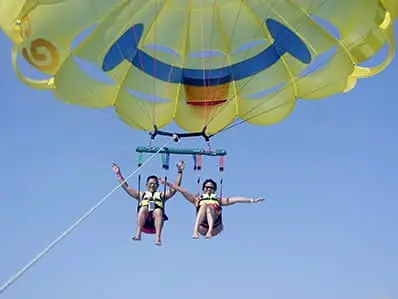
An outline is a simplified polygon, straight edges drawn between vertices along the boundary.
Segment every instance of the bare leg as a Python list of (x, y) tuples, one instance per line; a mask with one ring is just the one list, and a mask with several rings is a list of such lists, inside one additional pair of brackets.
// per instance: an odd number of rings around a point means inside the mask
[(206, 214), (206, 205), (204, 205), (200, 207), (198, 211), (194, 227), (194, 229), (192, 238), (197, 239), (199, 238), (198, 232), (200, 223), (202, 222)]
[(137, 218), (137, 225), (136, 234), (132, 239), (136, 241), (142, 240), (141, 239), (141, 235), (143, 227), (148, 216), (148, 209), (145, 207), (141, 207), (139, 210)]
[(155, 244), (158, 246), (162, 245), (161, 244), (161, 234), (162, 232), (164, 219), (163, 218), (163, 211), (160, 209), (158, 208), (153, 211), (155, 231)]
[(208, 239), (212, 237), (214, 224), (215, 214), (215, 210), (213, 207), (209, 206), (207, 206), (206, 211), (206, 215), (209, 228), (208, 229), (207, 233), (205, 237), (206, 238)]
[[(223, 229), (223, 224), (221, 224), (214, 227), (212, 233), (212, 238), (220, 234)], [(199, 231), (200, 235), (205, 236), (206, 236), (208, 231), (208, 227), (199, 226)]]

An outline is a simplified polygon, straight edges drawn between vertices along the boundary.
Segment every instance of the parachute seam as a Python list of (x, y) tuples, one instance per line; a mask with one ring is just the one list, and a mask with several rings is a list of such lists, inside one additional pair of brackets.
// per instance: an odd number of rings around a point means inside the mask
[[(297, 87), (295, 82), (295, 78), (290, 70), (286, 61), (286, 58), (281, 55), (278, 56), (280, 56), (280, 60), (282, 64), (289, 79), (288, 82), (290, 82), (291, 86), (293, 87), (294, 93), (295, 96), (293, 100), (293, 104), (290, 108), (288, 113), (289, 115), (294, 108), (296, 100), (297, 91)], [(270, 11), (272, 11), (277, 15), (290, 26), (286, 19), (282, 17), (274, 7), (276, 5), (269, 7), (264, 0), (260, 0), (263, 4), (268, 6)], [(245, 113), (241, 116), (240, 117), (242, 118), (251, 113), (255, 109), (251, 109)], [(264, 31), (267, 36), (269, 40), (271, 40), (271, 36), (268, 30), (264, 30)], [(298, 25), (299, 27), (303, 25), (306, 21), (305, 19), (304, 22)], [(254, 15), (254, 13), (250, 7), (247, 8), (250, 10)], [(265, 100), (263, 104), (269, 101)], [(289, 101), (286, 101), (286, 103), (290, 103), (290, 99)], [(296, 34), (298, 34), (297, 31)]]
[[(118, 116), (119, 120), (121, 118), (119, 113), (118, 113), (115, 108), (116, 108), (115, 102), (116, 104), (118, 97), (119, 99), (120, 91), (125, 81), (128, 73), (129, 73), (132, 68), (131, 64), (129, 66), (123, 77), (123, 79), (117, 87), (116, 85), (116, 89), (114, 97), (113, 104), (114, 111)], [(116, 12), (119, 9), (124, 6), (129, 5), (128, 1), (130, 0), (125, 0), (121, 3), (115, 8), (110, 11), (105, 17), (101, 18), (102, 21), (108, 19), (111, 14)], [(136, 127), (141, 128), (139, 129), (144, 130), (146, 129), (132, 118), (134, 117), (126, 117), (124, 114), (123, 116), (127, 122), (129, 122), (134, 123)], [(148, 109), (145, 109), (142, 104), (142, 101), (138, 99), (140, 101), (137, 101), (137, 105), (144, 114), (149, 114)], [(113, 73), (109, 73), (109, 76), (117, 82), (114, 75), (111, 74)], [(143, 6), (144, 6), (148, 5), (151, 1), (147, 1)], [(118, 34), (123, 34), (122, 30), (120, 30)], [(131, 3), (129, 4), (133, 5), (135, 1)], [(106, 53), (106, 49), (103, 53), (103, 55)], [(132, 95), (129, 96), (133, 97)], [(141, 9), (143, 8), (142, 6)]]
[[(120, 93), (123, 88), (128, 76), (129, 72), (133, 69), (133, 65), (129, 63), (128, 68), (128, 69), (122, 79), (117, 89), (117, 91), (115, 95), (115, 100), (114, 102), (115, 104), (120, 95)], [(153, 113), (153, 109), (148, 108), (144, 108), (142, 104), (141, 106), (142, 100), (138, 100), (140, 101), (137, 101), (138, 105), (143, 113), (150, 116), (151, 114), (151, 110)], [(152, 28), (152, 24), (148, 29), (145, 34), (141, 39), (139, 44), (137, 44), (137, 49), (141, 43), (142, 44), (151, 28)], [(131, 121), (135, 123), (144, 130), (144, 128), (139, 124), (133, 120), (132, 121), (132, 116), (130, 120)], [(143, 66), (141, 56), (139, 52), (141, 67)], [(149, 5), (153, 0), (149, 1), (143, 5)], [(153, 118), (152, 120), (152, 125), (153, 123)], [(156, 20), (156, 17), (153, 19)], [(158, 1), (156, 0), (154, 0), (154, 1)], [(134, 97), (131, 95), (130, 95), (130, 96)]]
[[(250, 114), (259, 107), (260, 107), (265, 104), (276, 96), (276, 94), (273, 95), (266, 100), (265, 100), (254, 106), (243, 114), (238, 117), (243, 120), (245, 122), (269, 112), (280, 107), (288, 102), (286, 101), (280, 104), (254, 116), (250, 117), (250, 115), (245, 121), (245, 117)], [(282, 91), (286, 89), (292, 85), (293, 85), (294, 88), (296, 85), (296, 81), (298, 81), (302, 78), (300, 78), (296, 80), (292, 80), (292, 76), (290, 76), (290, 81), (289, 79), (290, 84), (286, 84), (284, 88), (281, 89)], [(241, 86), (240, 90), (246, 86), (252, 79), (252, 78), (247, 80), (245, 84)], [(292, 111), (294, 107), (294, 104), (293, 106), (286, 115), (285, 117), (287, 117)], [(323, 5), (326, 0), (323, 0), (319, 6), (318, 7), (318, 8)], [(303, 23), (297, 25), (302, 26), (307, 20), (308, 22), (308, 17)], [(273, 5), (269, 6), (268, 6), (271, 10), (273, 6)], [(295, 97), (294, 102), (298, 101), (297, 100), (297, 97)], [(249, 7), (247, 8), (251, 11), (253, 10)], [(284, 64), (285, 66), (285, 61), (282, 59)], [(297, 94), (296, 89), (295, 90), (295, 94)], [(277, 15), (281, 17), (278, 13)], [(283, 17), (282, 19), (286, 21)], [(266, 34), (268, 33), (264, 30)], [(290, 72), (287, 73), (290, 74)], [(275, 0), (274, 3), (276, 2)], [(225, 126), (228, 127), (230, 126)]]
[[(192, 8), (190, 7), (188, 10), (188, 14), (186, 27), (186, 31), (184, 35), (185, 37), (185, 42), (184, 46), (183, 51), (181, 54), (182, 60), (182, 65), (185, 65), (187, 49), (189, 45), (190, 29), (191, 16), (191, 12)], [(179, 99), (182, 85), (183, 84), (179, 83), (176, 95), (174, 109), (173, 115), (173, 119), (176, 117), (179, 106)]]
[[(222, 107), (218, 108), (217, 109), (207, 123), (207, 127), (220, 113), (226, 109), (227, 105), (236, 98), (239, 92), (239, 89), (237, 89), (235, 80), (231, 82), (235, 91), (235, 96), (232, 97), (225, 102)], [(244, 4), (244, 1), (240, 1), (241, 4), (237, 15), (234, 22), (234, 27), (231, 35), (229, 40), (231, 41), (235, 35), (237, 23), (241, 13), (242, 9), (242, 4)], [(236, 101), (235, 109), (236, 115), (238, 114), (239, 106), (239, 105), (236, 100), (235, 103)], [(244, 59), (245, 58), (246, 58), (250, 50), (250, 48), (245, 51)], [(226, 57), (222, 66), (226, 66), (227, 58)], [(228, 48), (230, 48), (230, 43), (226, 43), (228, 44)], [(260, 30), (262, 27), (262, 25), (260, 25), (259, 28)], [(259, 25), (263, 23), (259, 22)]]
[[(88, 26), (90, 26), (96, 23), (98, 24), (101, 21), (106, 20), (109, 16), (120, 8), (124, 6), (128, 1), (129, 0), (124, 0), (123, 2), (119, 4), (116, 8), (112, 9), (105, 17), (101, 18), (99, 18), (100, 20), (90, 25)], [(82, 84), (94, 94), (97, 94), (98, 98), (102, 99), (103, 102), (107, 102), (105, 98), (100, 94), (96, 93), (96, 91), (91, 88), (86, 84)], [(116, 118), (116, 117), (106, 112), (105, 108), (95, 107), (93, 107), (99, 111), (100, 111), (109, 116)], [(131, 118), (128, 120), (135, 124), (135, 125), (143, 130), (144, 129), (141, 125), (136, 122)], [(66, 57), (68, 58), (73, 55), (73, 50), (71, 51), (69, 50), (67, 51), (69, 55)], [(93, 35), (97, 30), (97, 27), (95, 30), (89, 35)], [(110, 72), (110, 77), (116, 81), (114, 77)], [(115, 107), (114, 102), (115, 104), (115, 101), (112, 102), (114, 103), (110, 105), (110, 106)], [(116, 90), (120, 89), (120, 87), (116, 87)], [(145, 112), (143, 108), (142, 110)]]
[[(170, 1), (171, 0), (165, 0), (158, 11), (157, 12), (153, 19), (153, 20), (143, 36), (140, 42), (137, 46), (137, 48), (144, 43), (148, 35), (151, 31), (156, 25), (154, 24), (157, 24), (157, 20), (163, 10)], [(155, 114), (155, 107), (158, 105), (155, 103), (151, 103), (152, 105), (152, 109), (150, 109), (152, 113), (152, 126), (156, 125)], [(155, 6), (157, 9), (158, 5), (158, 0), (151, 0), (155, 2)], [(155, 29), (155, 45), (156, 43), (156, 27)], [(153, 95), (155, 98), (155, 87), (153, 91)], [(154, 87), (156, 82), (154, 79), (153, 81)], [(156, 61), (154, 64), (154, 68), (156, 68)], [(162, 94), (163, 94), (165, 87), (163, 87)], [(140, 58), (141, 64), (142, 67), (142, 61)], [(156, 50), (155, 48), (155, 52), (157, 52)], [(141, 56), (140, 52), (139, 55)]]
[[(226, 54), (224, 59), (223, 66), (226, 66), (228, 60), (229, 64), (231, 64), (231, 56), (227, 53), (230, 53), (231, 43), (231, 42), (235, 35), (237, 26), (238, 20), (241, 14), (243, 1), (239, 2), (241, 3), (238, 13), (234, 21), (234, 25), (233, 27), (231, 36), (229, 38), (229, 42), (227, 37), (223, 39), (226, 47), (227, 47)], [(232, 97), (226, 101), (221, 107), (217, 107), (216, 110), (206, 123), (206, 127), (214, 120), (216, 116), (220, 114), (223, 110), (224, 111), (231, 101), (235, 101), (235, 115), (236, 115), (238, 111), (238, 103), (233, 99), (236, 97)], [(219, 14), (220, 14), (219, 10), (214, 14), (217, 14), (217, 19), (221, 29), (223, 38), (224, 37), (228, 35), (225, 34), (225, 29), (222, 22), (218, 21), (220, 20)], [(232, 81), (231, 84), (235, 94), (238, 92), (235, 81)], [(218, 81), (218, 83), (221, 79), (221, 75)]]
[[(101, 18), (100, 17), (100, 21), (103, 21), (107, 19), (114, 13), (123, 6), (128, 5), (129, 0), (125, 0), (121, 3), (115, 8), (109, 11), (109, 12), (105, 17)], [(120, 85), (115, 87), (115, 94), (112, 106), (114, 109), (115, 113), (119, 115), (119, 119), (121, 118), (120, 117), (119, 113), (117, 113), (115, 108), (116, 108), (115, 104), (118, 97), (119, 97), (120, 91), (122, 87), (121, 87), (125, 79), (125, 77), (124, 77)], [(126, 117), (125, 119), (130, 122), (135, 124), (136, 126), (142, 130), (144, 130), (144, 128), (131, 117)], [(109, 75), (113, 80), (117, 82), (114, 75), (111, 74), (113, 73), (109, 73)], [(141, 106), (143, 105), (138, 105), (140, 108), (144, 113), (149, 113)], [(97, 27), (91, 34), (92, 35), (97, 31)], [(94, 90), (91, 90), (86, 84), (86, 88), (90, 89), (94, 94)], [(103, 111), (104, 111), (104, 109), (98, 108), (96, 109)], [(103, 56), (106, 52), (106, 49), (103, 53)], [(122, 32), (120, 29), (119, 33), (121, 34)], [(99, 95), (100, 99), (101, 98), (103, 96)], [(130, 67), (127, 69), (129, 70), (132, 68)], [(127, 72), (124, 74), (127, 74), (128, 70)]]
[[(258, 18), (256, 14), (253, 13), (252, 9), (245, 4), (244, 1), (241, 1), (241, 4), (244, 4), (248, 11), (252, 13), (256, 20), (261, 20), (257, 23), (259, 23), (258, 31), (260, 32), (254, 36), (258, 36), (259, 33), (263, 32), (269, 37), (267, 30), (265, 30), (264, 25), (262, 20)], [(252, 79), (249, 78), (246, 82), (246, 83), (241, 86), (236, 92), (234, 97), (232, 97), (229, 101), (233, 100), (235, 98), (239, 98), (239, 94), (240, 90), (246, 86)], [(209, 123), (215, 119), (225, 108), (226, 106), (226, 102), (223, 107), (221, 107), (217, 113), (215, 113)], [(248, 48), (245, 52), (244, 58), (246, 58), (249, 53), (251, 49), (252, 48)], [(249, 110), (249, 111), (241, 116), (237, 116), (241, 118), (248, 113), (249, 113), (253, 110), (252, 109)], [(268, 7), (272, 8), (275, 4), (277, 0), (274, 0), (272, 5), (268, 6)], [(239, 103), (237, 103), (238, 108), (238, 112), (237, 115), (239, 115)], [(257, 106), (256, 105), (253, 109), (254, 110)], [(266, 103), (266, 101), (263, 103), (262, 104)], [(228, 125), (224, 126), (227, 127)]]
[[(267, 110), (266, 111), (253, 116), (247, 119), (243, 119), (227, 126), (223, 129), (212, 135), (214, 136), (222, 132), (224, 132), (240, 125), (246, 122), (248, 122), (252, 119), (262, 115), (263, 114), (278, 108), (278, 106), (271, 109)], [(335, 80), (329, 84), (319, 88), (315, 89), (314, 90), (314, 91), (321, 90), (322, 88), (330, 86), (336, 82), (340, 81), (339, 80)], [(318, 64), (318, 68), (321, 67), (324, 63), (324, 62)], [(358, 38), (358, 40), (365, 36), (365, 33)], [(300, 77), (296, 80), (299, 81), (305, 77)], [(257, 107), (262, 105), (265, 103), (260, 103), (260, 104), (255, 107)], [(274, 94), (271, 98), (272, 98), (277, 95)], [(281, 103), (281, 105), (283, 104), (285, 103)], [(341, 54), (342, 52), (338, 53)], [(283, 89), (284, 88), (280, 89), (283, 90)], [(287, 114), (286, 117), (288, 116)]]

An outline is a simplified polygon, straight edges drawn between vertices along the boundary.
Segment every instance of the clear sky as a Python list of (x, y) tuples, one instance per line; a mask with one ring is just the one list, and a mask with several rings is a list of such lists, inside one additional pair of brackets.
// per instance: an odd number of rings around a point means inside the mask
[[(154, 246), (152, 236), (146, 236), (142, 242), (136, 244), (130, 238), (134, 232), (136, 203), (121, 190), (114, 193), (106, 203), (0, 296), (5, 299), (138, 298), (198, 298), (347, 299), (398, 298), (397, 184), (398, 152), (397, 129), (398, 90), (396, 76), (398, 60), (394, 60), (387, 70), (373, 78), (361, 81), (352, 92), (316, 102), (299, 102), (291, 116), (283, 122), (271, 127), (239, 126), (213, 139), (213, 146), (228, 149), (224, 179), (224, 195), (265, 196), (267, 201), (257, 205), (240, 205), (224, 208), (225, 232), (212, 240), (191, 240), (195, 209), (179, 195), (169, 202), (167, 210), (170, 219), (165, 226), (162, 248)], [(0, 283), (7, 280), (79, 217), (118, 184), (110, 167), (113, 161), (117, 161), (126, 176), (136, 168), (135, 147), (148, 142), (146, 133), (131, 130), (109, 112), (85, 109), (57, 102), (50, 93), (32, 90), (20, 83), (13, 72), (10, 60), (11, 43), (0, 34), (1, 95), (2, 105), (0, 121), (1, 161), (0, 176)], [(188, 189), (196, 188), (191, 158), (187, 156), (183, 184)], [(217, 175), (217, 159), (205, 159), (202, 177)], [(141, 174), (163, 174), (158, 157)], [(173, 157), (170, 177), (174, 179), (177, 157)], [(179, 146), (191, 146), (193, 142), (187, 141)], [(129, 183), (136, 186), (136, 176)]]

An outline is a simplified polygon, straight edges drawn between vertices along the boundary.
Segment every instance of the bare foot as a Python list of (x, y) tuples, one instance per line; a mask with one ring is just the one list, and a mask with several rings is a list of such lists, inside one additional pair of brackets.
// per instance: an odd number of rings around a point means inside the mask
[(141, 236), (140, 235), (136, 236), (138, 235), (134, 236), (133, 235), (132, 240), (136, 241), (140, 241), (141, 240)]

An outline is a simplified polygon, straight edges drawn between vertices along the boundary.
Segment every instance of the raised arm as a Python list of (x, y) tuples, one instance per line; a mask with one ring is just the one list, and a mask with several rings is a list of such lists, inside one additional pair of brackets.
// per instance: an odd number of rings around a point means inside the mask
[(221, 201), (221, 205), (225, 206), (232, 205), (238, 203), (256, 203), (266, 200), (263, 198), (256, 198), (238, 197), (230, 197), (226, 198), (222, 198)]
[[(180, 186), (182, 181), (182, 175), (184, 167), (184, 161), (178, 161), (180, 162), (176, 165), (177, 169), (177, 176), (175, 186)], [(174, 196), (177, 191), (176, 189), (169, 186), (171, 188), (165, 191), (165, 200), (167, 200)]]
[(126, 191), (126, 193), (137, 200), (139, 200), (140, 196), (139, 192), (136, 189), (129, 187), (127, 181), (126, 182), (120, 170), (119, 166), (114, 163), (112, 164), (112, 168), (119, 182), (120, 183), (124, 183), (120, 186)]
[(193, 204), (195, 205), (198, 199), (196, 196), (180, 186), (169, 182), (164, 182), (166, 181), (162, 178), (159, 178), (159, 181), (164, 184), (164, 183), (172, 189), (173, 189), (179, 192), (189, 201)]

